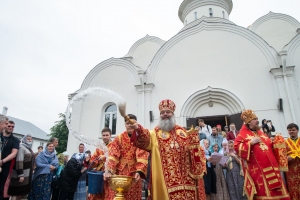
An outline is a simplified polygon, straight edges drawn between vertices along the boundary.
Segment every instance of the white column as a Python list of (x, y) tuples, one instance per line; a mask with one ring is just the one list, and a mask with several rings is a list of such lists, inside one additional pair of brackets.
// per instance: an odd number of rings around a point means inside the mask
[(274, 76), (278, 88), (279, 94), (279, 99), (280, 97), (283, 101), (283, 112), (285, 123), (284, 127), (285, 126), (286, 127), (288, 123), (294, 122), (295, 117), (293, 107), (294, 106), (290, 104), (292, 101), (290, 93), (289, 95), (290, 89), (287, 83), (287, 78), (289, 78), (289, 79), (293, 77), (293, 67), (287, 67), (285, 71), (285, 73), (282, 68), (275, 68), (271, 69), (271, 72)]
[[(151, 126), (150, 117), (150, 111), (156, 112), (151, 107), (151, 96), (152, 90), (154, 86), (154, 84), (152, 83), (148, 84), (145, 84), (145, 114), (144, 112), (145, 120), (145, 127), (149, 129), (150, 129), (154, 128)], [(158, 110), (157, 108), (156, 110)]]

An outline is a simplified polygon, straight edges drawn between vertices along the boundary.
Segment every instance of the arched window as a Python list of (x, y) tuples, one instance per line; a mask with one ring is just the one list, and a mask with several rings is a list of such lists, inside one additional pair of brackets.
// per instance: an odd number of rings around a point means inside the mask
[(116, 134), (116, 130), (117, 116), (117, 108), (115, 104), (111, 104), (113, 105), (109, 105), (105, 110), (105, 115), (104, 119), (105, 117), (104, 127), (108, 127), (112, 130), (112, 134)]
[(197, 19), (197, 12), (194, 12), (194, 17), (196, 21)]
[(209, 8), (209, 16), (212, 17), (213, 17), (213, 12), (212, 8)]
[(225, 12), (223, 11), (222, 10), (223, 18), (225, 18)]

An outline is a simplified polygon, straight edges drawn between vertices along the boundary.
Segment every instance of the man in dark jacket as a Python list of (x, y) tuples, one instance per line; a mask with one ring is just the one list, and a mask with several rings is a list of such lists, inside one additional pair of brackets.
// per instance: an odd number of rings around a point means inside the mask
[(59, 200), (72, 200), (74, 199), (74, 195), (77, 189), (77, 186), (80, 176), (81, 178), (82, 172), (81, 170), (83, 165), (84, 154), (81, 154), (77, 153), (79, 154), (74, 154), (70, 160), (68, 162), (64, 169), (61, 173), (59, 180), (59, 187), (61, 190), (60, 196)]

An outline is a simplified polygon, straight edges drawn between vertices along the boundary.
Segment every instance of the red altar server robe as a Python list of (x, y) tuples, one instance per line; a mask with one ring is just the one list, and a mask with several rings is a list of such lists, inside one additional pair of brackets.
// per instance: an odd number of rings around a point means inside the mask
[[(127, 133), (128, 132), (124, 132), (117, 136), (109, 145), (108, 170), (117, 175), (123, 175), (130, 176), (134, 177), (135, 173), (139, 171), (146, 175), (148, 163), (148, 159), (149, 153), (143, 150), (136, 147), (132, 146), (130, 142), (130, 138)], [(125, 192), (124, 195), (126, 200), (142, 200), (142, 181), (141, 179), (138, 181), (133, 183), (129, 191)], [(109, 194), (105, 200), (113, 200), (115, 196), (115, 192), (109, 188)], [(140, 178), (145, 178), (144, 176)]]
[[(104, 171), (105, 169), (105, 165), (106, 158), (100, 160), (100, 159), (97, 158), (104, 156), (104, 152), (101, 150), (97, 148), (93, 154), (90, 159), (91, 162), (93, 162), (90, 167), (90, 169), (94, 169), (93, 168), (97, 171)], [(89, 194), (88, 196), (88, 200), (105, 200), (105, 196), (108, 186), (108, 182), (105, 182), (104, 185), (104, 190), (103, 194)]]

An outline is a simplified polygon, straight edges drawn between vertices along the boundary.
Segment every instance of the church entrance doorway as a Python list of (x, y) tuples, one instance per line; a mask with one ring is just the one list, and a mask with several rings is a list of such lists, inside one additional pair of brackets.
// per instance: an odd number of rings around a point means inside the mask
[(206, 116), (201, 116), (193, 118), (186, 118), (186, 121), (187, 129), (190, 129), (192, 125), (193, 126), (195, 127), (198, 126), (198, 119), (203, 119), (205, 123), (206, 124), (212, 126), (210, 127), (214, 127), (218, 125), (221, 125), (223, 132), (224, 130), (224, 126), (228, 126), (228, 128), (230, 124), (233, 123), (236, 125), (236, 129), (239, 130), (241, 127), (243, 123), (240, 117), (241, 115), (241, 113), (236, 113), (238, 114), (228, 115), (224, 115)]

